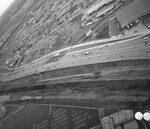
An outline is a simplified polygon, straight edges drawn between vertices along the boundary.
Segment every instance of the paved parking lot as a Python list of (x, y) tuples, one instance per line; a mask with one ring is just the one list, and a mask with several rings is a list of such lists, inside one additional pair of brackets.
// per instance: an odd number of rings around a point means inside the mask
[(123, 33), (121, 29), (120, 27), (119, 29), (119, 24), (117, 22), (116, 18), (115, 18), (109, 21), (109, 32), (110, 36), (115, 36), (119, 35)]
[(96, 126), (100, 124), (100, 120), (98, 110), (99, 109), (93, 108), (74, 107), (68, 106), (64, 106), (50, 105), (46, 105), (26, 104), (28, 105), (24, 105), (24, 107), (13, 114), (13, 113), (3, 120), (1, 127), (1, 129), (49, 129), (47, 128), (54, 129), (89, 129)]

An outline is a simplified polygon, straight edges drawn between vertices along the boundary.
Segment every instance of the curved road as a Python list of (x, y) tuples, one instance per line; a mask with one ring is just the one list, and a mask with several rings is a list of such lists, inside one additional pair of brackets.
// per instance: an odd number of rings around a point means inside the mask
[(64, 68), (69, 67), (84, 65), (89, 64), (93, 64), (105, 62), (109, 62), (122, 60), (139, 59), (150, 59), (150, 31), (146, 31), (145, 33), (128, 36), (124, 36), (113, 38), (103, 40), (99, 40), (81, 44), (69, 47), (66, 48), (58, 51), (56, 51), (43, 57), (28, 64), (19, 68), (16, 68), (13, 72), (0, 74), (0, 81), (5, 81), (3, 82), (9, 81), (23, 77), (47, 71)]

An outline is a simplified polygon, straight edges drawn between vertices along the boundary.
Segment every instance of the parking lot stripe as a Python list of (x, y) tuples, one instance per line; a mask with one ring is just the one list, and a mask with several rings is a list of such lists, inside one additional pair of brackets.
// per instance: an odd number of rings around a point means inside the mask
[(51, 113), (51, 104), (49, 107), (49, 116)]
[(33, 126), (33, 129), (35, 129), (35, 123)]
[(25, 107), (24, 106), (20, 107), (20, 108), (9, 115), (7, 116), (3, 119), (1, 120), (6, 120), (7, 119), (14, 114), (19, 111), (23, 108)]
[(48, 120), (44, 120), (44, 121), (36, 125), (36, 127), (38, 127), (48, 122), (46, 121)]

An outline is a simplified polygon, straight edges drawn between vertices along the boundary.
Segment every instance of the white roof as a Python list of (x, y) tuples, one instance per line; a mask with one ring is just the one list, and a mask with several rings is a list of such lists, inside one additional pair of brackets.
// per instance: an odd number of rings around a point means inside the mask
[(126, 6), (121, 10), (116, 13), (116, 17), (122, 28), (123, 27), (124, 27), (135, 20), (136, 20), (142, 16), (150, 12), (150, 0), (135, 0), (131, 2), (131, 3)]
[(104, 5), (104, 4), (109, 2), (113, 0), (103, 0), (101, 1), (92, 7), (88, 10), (87, 9), (87, 14), (89, 14), (95, 10), (97, 10), (100, 6)]
[(98, 17), (102, 15), (113, 8), (115, 6), (112, 6), (106, 9), (101, 12), (99, 12), (96, 16)]

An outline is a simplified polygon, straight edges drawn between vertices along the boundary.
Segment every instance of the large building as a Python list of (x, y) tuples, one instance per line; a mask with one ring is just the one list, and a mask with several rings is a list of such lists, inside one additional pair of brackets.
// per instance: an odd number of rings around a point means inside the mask
[(150, 12), (150, 0), (136, 0), (132, 1), (129, 5), (126, 6), (121, 10), (117, 12), (116, 17), (122, 28), (126, 26), (130, 23), (136, 20), (142, 16)]
[(100, 8), (101, 8), (105, 5), (109, 4), (110, 3), (115, 1), (113, 0), (103, 0), (101, 1), (86, 11), (86, 12), (88, 15), (92, 13)]

